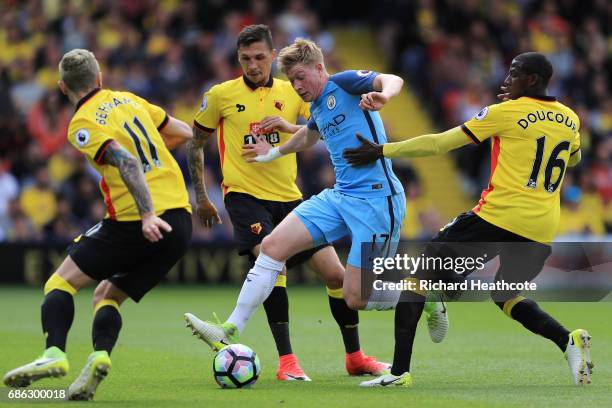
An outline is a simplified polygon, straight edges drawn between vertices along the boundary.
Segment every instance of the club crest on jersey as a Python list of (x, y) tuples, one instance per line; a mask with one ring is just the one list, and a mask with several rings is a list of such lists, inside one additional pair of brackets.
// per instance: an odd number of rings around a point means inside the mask
[(203, 98), (199, 111), (202, 112), (207, 109), (207, 98), (206, 94)]
[(333, 110), (335, 108), (336, 104), (336, 99), (334, 95), (332, 94), (328, 96), (327, 101), (327, 106), (329, 110)]
[(280, 111), (282, 111), (284, 107), (284, 102), (280, 100), (276, 100), (274, 103), (275, 108), (279, 110)]
[(76, 133), (76, 142), (77, 142), (79, 146), (83, 147), (89, 142), (90, 138), (90, 133), (85, 129), (79, 129)]
[(261, 224), (261, 222), (257, 222), (257, 223), (250, 225), (251, 232), (257, 235), (258, 235), (262, 232), (263, 228)]
[(488, 107), (484, 107), (475, 117), (475, 119), (479, 121), (483, 120), (487, 115), (488, 113)]
[(371, 74), (372, 71), (370, 70), (359, 70), (356, 72), (358, 76), (365, 77)]

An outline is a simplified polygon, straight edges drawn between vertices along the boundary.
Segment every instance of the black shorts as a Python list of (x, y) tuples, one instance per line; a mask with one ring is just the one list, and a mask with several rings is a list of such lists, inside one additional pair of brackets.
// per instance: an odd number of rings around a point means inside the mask
[(192, 232), (192, 223), (190, 213), (184, 209), (172, 209), (164, 212), (160, 217), (173, 227), (170, 233), (163, 232), (163, 239), (155, 243), (148, 241), (142, 233), (142, 223), (138, 221), (118, 221), (105, 219), (90, 229), (68, 248), (68, 253), (80, 269), (88, 276), (99, 281), (107, 279), (137, 302), (164, 278), (168, 272), (185, 253), (190, 245)]
[[(234, 228), (234, 237), (237, 243), (240, 255), (248, 255), (251, 260), (255, 260), (252, 249), (261, 243), (264, 237), (270, 233), (288, 214), (300, 204), (302, 200), (283, 202), (263, 200), (244, 193), (230, 192), (225, 196), (224, 203)], [(331, 244), (327, 243), (299, 253), (290, 258), (286, 263), (287, 269), (305, 262), (311, 258), (313, 254)]]
[[(489, 223), (471, 211), (460, 215), (444, 227), (432, 238), (431, 243), (461, 243), (446, 246), (442, 245), (427, 246), (426, 256), (435, 256), (443, 258), (452, 257), (476, 257), (486, 253), (489, 261), (499, 255), (500, 266), (495, 277), (495, 281), (517, 282), (532, 281), (542, 269), (551, 251), (551, 246), (534, 241)], [(453, 282), (459, 282), (473, 271), (459, 275), (452, 271), (436, 271), (425, 278)], [(503, 292), (492, 292), (493, 300), (502, 302), (515, 296), (519, 293)], [(418, 278), (424, 278), (421, 274)]]

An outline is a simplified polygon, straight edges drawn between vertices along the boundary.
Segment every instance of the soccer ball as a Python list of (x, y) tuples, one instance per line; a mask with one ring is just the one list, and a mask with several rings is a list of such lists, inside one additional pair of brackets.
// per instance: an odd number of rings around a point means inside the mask
[(259, 358), (255, 352), (250, 348), (241, 344), (233, 344), (222, 348), (216, 355), (213, 362), (213, 371), (215, 380), (221, 388), (239, 388), (252, 386), (256, 381), (260, 374), (261, 368)]

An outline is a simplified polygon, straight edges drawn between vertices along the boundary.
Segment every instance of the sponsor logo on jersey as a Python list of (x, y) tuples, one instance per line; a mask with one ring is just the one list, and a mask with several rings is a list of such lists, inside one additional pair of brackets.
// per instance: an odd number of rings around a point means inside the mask
[(207, 97), (206, 94), (203, 98), (199, 111), (200, 112), (202, 112), (207, 109), (208, 101), (207, 102)]
[(77, 142), (79, 146), (84, 147), (89, 142), (90, 138), (90, 133), (85, 129), (79, 129), (76, 133), (76, 142)]
[(346, 116), (343, 114), (338, 114), (321, 129), (320, 130), (321, 134), (326, 137), (330, 137), (339, 134), (342, 128), (339, 126), (346, 120)]
[(260, 122), (253, 122), (249, 124), (249, 131), (250, 135), (254, 136), (258, 136), (262, 133), (264, 133), (262, 131)]
[(479, 121), (483, 120), (487, 115), (488, 113), (488, 107), (484, 107), (475, 117), (475, 119)]

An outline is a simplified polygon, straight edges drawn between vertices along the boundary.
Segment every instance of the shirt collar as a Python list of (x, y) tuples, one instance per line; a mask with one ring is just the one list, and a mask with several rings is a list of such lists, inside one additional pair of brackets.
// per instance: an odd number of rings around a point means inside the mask
[(320, 95), (313, 102), (313, 104), (317, 105), (321, 103), (326, 95), (333, 90), (334, 85), (331, 80), (328, 80)]
[[(246, 85), (252, 90), (255, 90), (260, 87), (254, 83), (247, 78), (246, 75), (243, 75), (243, 79)], [(263, 87), (271, 88), (273, 85), (273, 78), (271, 74), (267, 82)]]
[(85, 103), (90, 99), (97, 93), (102, 89), (100, 88), (96, 88), (94, 89), (88, 93), (78, 101), (75, 107), (75, 112)]
[(527, 96), (527, 97), (538, 100), (548, 101), (552, 102), (556, 101), (556, 97), (552, 96), (542, 95), (537, 95), (533, 96)]

